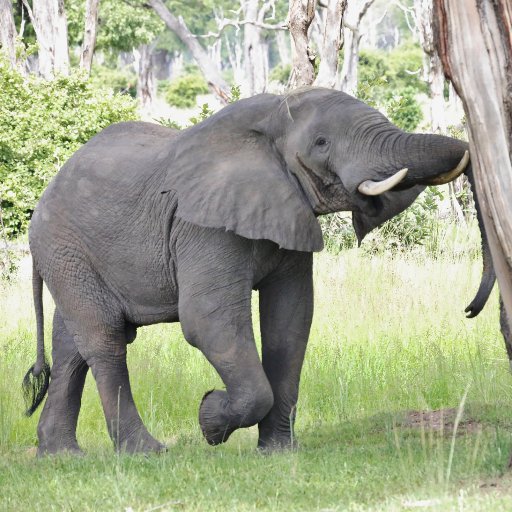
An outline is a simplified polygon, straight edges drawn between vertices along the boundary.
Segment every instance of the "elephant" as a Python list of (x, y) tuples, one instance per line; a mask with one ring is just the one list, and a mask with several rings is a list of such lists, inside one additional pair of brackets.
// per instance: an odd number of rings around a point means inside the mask
[[(86, 373), (91, 369), (100, 397), (109, 433), (116, 450), (127, 452), (162, 452), (166, 447), (150, 435), (140, 417), (132, 397), (126, 360), (127, 345), (134, 341), (139, 326), (165, 322), (180, 322), (186, 341), (201, 351), (220, 376), (226, 389), (206, 392), (199, 406), (199, 424), (206, 441), (213, 446), (225, 442), (236, 429), (258, 424), (258, 448), (270, 452), (291, 447), (299, 381), (313, 314), (312, 254), (323, 249), (323, 240), (318, 215), (350, 210), (358, 239), (408, 207), (426, 186), (445, 184), (471, 168), (467, 142), (440, 135), (404, 133), (374, 108), (340, 91), (308, 87), (284, 95), (261, 94), (232, 104), (198, 124), (180, 132), (146, 122), (124, 122), (108, 126), (78, 150), (53, 178), (34, 210), (29, 230), (29, 243), (33, 258), (33, 289), (37, 329), (37, 359), (23, 381), (31, 415), (48, 394), (38, 425), (38, 455), (81, 451), (75, 435)], [(51, 380), (44, 349), (42, 291), (44, 281), (56, 305), (53, 321)], [(251, 290), (258, 290), (262, 353), (259, 357), (251, 324)]]

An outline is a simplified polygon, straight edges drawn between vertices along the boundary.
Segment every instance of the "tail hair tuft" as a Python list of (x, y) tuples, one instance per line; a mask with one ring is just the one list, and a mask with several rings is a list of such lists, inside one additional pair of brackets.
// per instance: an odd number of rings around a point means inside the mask
[(37, 372), (37, 375), (34, 371), (36, 365), (33, 365), (26, 374), (23, 380), (22, 386), (25, 403), (27, 407), (25, 415), (29, 417), (34, 413), (43, 400), (48, 389), (50, 377), (50, 373), (51, 373), (49, 364), (45, 361), (42, 367), (41, 371)]

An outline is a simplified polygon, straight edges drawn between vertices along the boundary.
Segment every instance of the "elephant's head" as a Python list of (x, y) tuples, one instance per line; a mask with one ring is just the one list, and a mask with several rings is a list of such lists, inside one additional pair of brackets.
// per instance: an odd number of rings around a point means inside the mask
[(316, 251), (322, 249), (322, 238), (316, 215), (345, 210), (352, 210), (354, 225), (358, 238), (362, 239), (369, 231), (409, 206), (426, 185), (447, 183), (463, 171), (467, 163), (467, 143), (444, 136), (405, 133), (388, 121), (382, 114), (347, 94), (326, 89), (307, 89), (297, 91), (287, 96), (261, 95), (231, 105), (201, 124), (183, 132), (175, 140), (165, 190), (175, 189), (178, 194), (178, 216), (199, 225), (229, 229), (248, 238), (273, 240), (283, 248), (306, 251)]

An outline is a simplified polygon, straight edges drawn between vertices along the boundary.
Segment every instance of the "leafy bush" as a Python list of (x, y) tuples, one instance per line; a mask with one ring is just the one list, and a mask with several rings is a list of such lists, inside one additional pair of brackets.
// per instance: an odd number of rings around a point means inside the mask
[(188, 74), (180, 77), (172, 81), (169, 85), (166, 95), (166, 101), (170, 104), (180, 108), (189, 108), (195, 106), (198, 94), (208, 94), (208, 87), (203, 77), (197, 74)]
[(406, 87), (406, 88), (398, 90), (397, 93), (388, 93), (385, 107), (387, 114), (392, 122), (401, 129), (407, 131), (414, 131), (423, 118), (421, 107), (415, 98), (415, 90), (411, 87)]
[(60, 77), (48, 82), (33, 76), (25, 78), (12, 68), (0, 54), (0, 195), (6, 234), (11, 237), (25, 230), (35, 203), (51, 178), (75, 150), (102, 129), (115, 122), (136, 118), (136, 104), (130, 97), (117, 95), (104, 89), (97, 89), (81, 75), (75, 74), (68, 77)]
[(126, 94), (135, 99), (137, 92), (137, 75), (130, 69), (126, 68), (122, 69), (105, 66), (94, 65), (91, 74), (91, 80), (93, 85), (98, 88), (109, 88), (115, 93)]
[(279, 84), (287, 85), (290, 76), (291, 70), (291, 65), (289, 64), (285, 65), (279, 64), (273, 68), (270, 73), (269, 77), (271, 81), (275, 81), (281, 83)]
[(428, 245), (429, 252), (436, 254), (436, 230), (438, 223), (438, 200), (442, 198), (442, 194), (436, 187), (428, 187), (410, 207), (385, 223), (379, 228), (370, 233), (363, 243), (362, 247), (367, 254), (374, 254), (388, 250), (399, 252), (410, 250), (417, 246)]
[[(402, 252), (418, 246), (426, 246), (429, 253), (434, 256), (437, 254), (438, 244), (437, 230), (438, 226), (438, 202), (442, 195), (438, 188), (428, 187), (410, 207), (367, 235), (362, 244), (361, 248), (365, 254), (371, 255), (390, 250), (394, 252)], [(327, 250), (335, 254), (343, 250), (356, 247), (357, 242), (350, 218), (344, 213), (333, 213), (319, 218), (324, 236), (324, 242)]]

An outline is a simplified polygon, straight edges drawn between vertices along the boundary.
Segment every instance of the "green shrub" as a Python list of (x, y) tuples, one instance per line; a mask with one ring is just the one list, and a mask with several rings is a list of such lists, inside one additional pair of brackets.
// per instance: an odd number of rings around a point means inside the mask
[(136, 104), (130, 97), (117, 95), (104, 89), (97, 89), (81, 75), (75, 74), (68, 77), (59, 77), (52, 81), (45, 81), (33, 76), (25, 78), (12, 68), (0, 54), (0, 196), (6, 233), (11, 237), (25, 230), (35, 204), (49, 181), (71, 154), (102, 129), (115, 122), (136, 118)]
[[(432, 256), (437, 256), (439, 243), (438, 230), (439, 225), (438, 214), (438, 204), (443, 195), (437, 188), (428, 187), (410, 207), (367, 235), (362, 244), (361, 248), (364, 253), (369, 255), (381, 253), (385, 251), (402, 252), (413, 249), (418, 246), (426, 246), (427, 252)], [(344, 250), (356, 247), (357, 242), (350, 218), (346, 212), (327, 215), (319, 218), (323, 233), (325, 246), (328, 251), (336, 254)]]
[(135, 73), (127, 68), (121, 69), (94, 65), (91, 74), (91, 80), (94, 86), (98, 88), (109, 88), (115, 93), (126, 94), (135, 99), (137, 92), (137, 77)]
[(369, 234), (361, 246), (366, 254), (374, 254), (389, 250), (396, 252), (404, 252), (418, 246), (426, 245), (431, 256), (436, 256), (437, 248), (438, 208), (439, 201), (442, 197), (442, 193), (436, 187), (428, 187), (409, 208), (397, 215)]
[(170, 83), (165, 96), (167, 102), (170, 104), (180, 108), (189, 108), (195, 106), (198, 94), (208, 94), (208, 87), (203, 77), (197, 74), (190, 74), (179, 77)]
[(385, 108), (389, 118), (394, 124), (403, 130), (408, 131), (414, 131), (423, 118), (421, 107), (415, 98), (416, 91), (411, 87), (407, 87), (399, 90), (395, 93), (388, 93)]
[(289, 64), (285, 65), (281, 64), (276, 65), (271, 71), (269, 76), (270, 80), (278, 82), (284, 85), (288, 83), (291, 71), (291, 65)]

